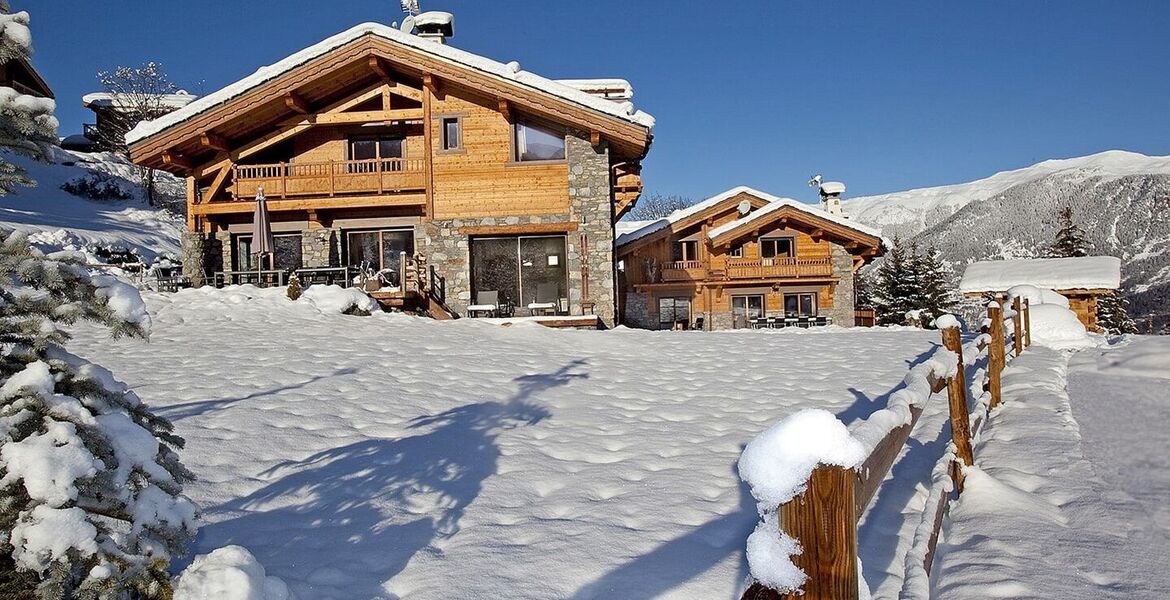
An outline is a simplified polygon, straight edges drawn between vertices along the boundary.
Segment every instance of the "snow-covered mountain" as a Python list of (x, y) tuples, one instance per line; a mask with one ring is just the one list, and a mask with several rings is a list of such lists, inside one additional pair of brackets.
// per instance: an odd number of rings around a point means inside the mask
[(1084, 229), (1096, 252), (1123, 258), (1123, 287), (1131, 302), (1130, 313), (1144, 325), (1152, 318), (1156, 328), (1170, 320), (1170, 157), (1153, 157), (1125, 151), (1109, 151), (1084, 157), (1046, 161), (1021, 169), (1002, 172), (974, 182), (858, 198), (842, 203), (846, 214), (861, 222), (882, 227), (884, 234), (939, 247), (960, 273), (966, 263), (978, 259), (1041, 256), (1058, 230), (1058, 210), (1065, 205), (1073, 207), (1075, 221)]

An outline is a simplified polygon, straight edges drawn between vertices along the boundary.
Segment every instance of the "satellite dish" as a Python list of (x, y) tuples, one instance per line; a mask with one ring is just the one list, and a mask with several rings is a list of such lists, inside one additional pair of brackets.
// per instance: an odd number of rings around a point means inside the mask
[(415, 27), (415, 17), (412, 15), (408, 15), (403, 21), (400, 27), (401, 31), (408, 33), (412, 32)]
[(750, 201), (744, 200), (738, 204), (737, 209), (741, 215), (745, 215), (749, 213), (752, 207)]

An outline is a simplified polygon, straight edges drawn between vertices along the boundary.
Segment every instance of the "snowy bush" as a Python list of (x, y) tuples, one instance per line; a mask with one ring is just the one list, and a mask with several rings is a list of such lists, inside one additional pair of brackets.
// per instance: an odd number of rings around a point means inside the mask
[(116, 200), (126, 200), (133, 197), (135, 188), (128, 182), (103, 172), (89, 171), (84, 175), (71, 179), (60, 186), (62, 190), (73, 195), (93, 200), (103, 201)]
[(137, 289), (111, 276), (90, 276), (77, 253), (59, 252), (47, 256), (30, 246), (25, 236), (0, 231), (0, 419), (0, 596), (50, 598), (168, 598), (171, 590), (167, 570), (171, 554), (180, 551), (194, 531), (195, 506), (181, 494), (181, 486), (193, 477), (180, 463), (175, 450), (184, 444), (167, 420), (153, 415), (138, 397), (108, 371), (67, 352), (63, 347), (69, 336), (59, 325), (86, 319), (106, 326), (114, 336), (148, 336), (151, 321)]
[(282, 579), (266, 575), (264, 568), (246, 548), (233, 545), (217, 549), (208, 554), (198, 556), (177, 580), (173, 600), (288, 600), (293, 597)]
[(345, 314), (367, 316), (380, 309), (378, 302), (362, 291), (356, 288), (344, 288), (334, 285), (311, 285), (303, 290), (301, 298), (307, 300), (324, 313)]

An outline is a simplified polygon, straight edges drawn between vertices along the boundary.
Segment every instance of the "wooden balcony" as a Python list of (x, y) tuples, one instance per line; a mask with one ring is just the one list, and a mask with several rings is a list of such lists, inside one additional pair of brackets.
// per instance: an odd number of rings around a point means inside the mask
[(267, 198), (327, 197), (367, 194), (390, 194), (425, 191), (425, 159), (371, 159), (339, 161), (283, 163), (256, 165), (238, 165), (233, 168), (232, 200), (249, 200), (254, 198), (258, 188), (262, 187)]
[(661, 281), (665, 282), (688, 281), (699, 281), (704, 280), (707, 276), (707, 271), (702, 262), (697, 260), (691, 261), (678, 261), (666, 263), (661, 272)]
[(832, 266), (831, 257), (810, 259), (798, 258), (743, 259), (731, 259), (727, 261), (726, 275), (728, 279), (759, 279), (782, 278), (817, 277), (832, 275)]

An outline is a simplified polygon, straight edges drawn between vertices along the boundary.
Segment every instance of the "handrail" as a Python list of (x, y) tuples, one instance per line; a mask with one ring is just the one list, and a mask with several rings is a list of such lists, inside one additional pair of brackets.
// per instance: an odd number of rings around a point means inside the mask
[(422, 172), (425, 161), (420, 159), (384, 158), (386, 159), (370, 159), (262, 164), (250, 165), (237, 165), (236, 175), (238, 180), (308, 177), (320, 177), (337, 175), (412, 172)]
[(681, 270), (688, 269), (699, 269), (703, 267), (702, 261), (698, 260), (689, 260), (687, 261), (674, 261), (668, 264), (666, 268), (669, 269)]

